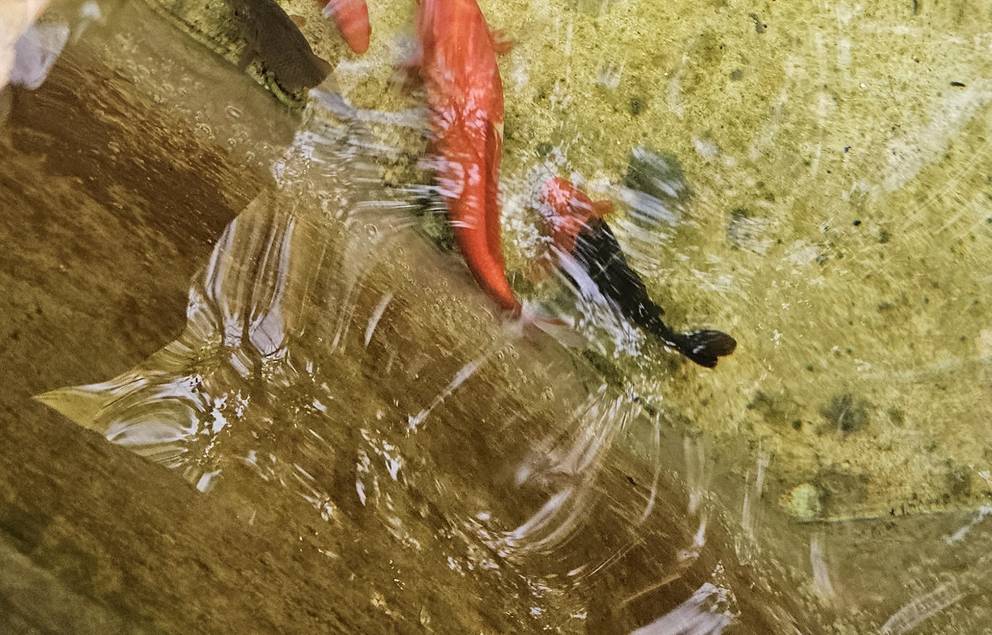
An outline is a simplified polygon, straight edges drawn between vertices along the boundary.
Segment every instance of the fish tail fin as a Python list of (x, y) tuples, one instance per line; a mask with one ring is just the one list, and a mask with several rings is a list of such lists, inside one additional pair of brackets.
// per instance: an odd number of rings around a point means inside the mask
[(732, 354), (736, 348), (736, 340), (728, 334), (715, 330), (700, 330), (688, 333), (678, 334), (672, 338), (672, 342), (680, 353), (692, 361), (704, 367), (711, 368), (717, 366), (718, 358)]
[(333, 18), (340, 34), (352, 51), (357, 54), (363, 54), (369, 49), (371, 30), (367, 6), (365, 0), (329, 0), (323, 10), (323, 16)]
[(525, 335), (533, 335), (541, 333), (554, 339), (562, 345), (569, 348), (578, 348), (584, 346), (588, 343), (585, 337), (575, 329), (573, 324), (569, 321), (524, 304), (514, 322), (519, 329), (519, 333)]

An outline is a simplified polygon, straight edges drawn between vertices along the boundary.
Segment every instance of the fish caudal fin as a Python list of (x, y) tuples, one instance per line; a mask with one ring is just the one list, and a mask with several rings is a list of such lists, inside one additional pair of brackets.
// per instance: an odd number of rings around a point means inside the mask
[(549, 314), (525, 302), (520, 309), (520, 313), (507, 323), (509, 330), (518, 336), (530, 337), (539, 336), (548, 336), (567, 348), (581, 348), (588, 345), (588, 341), (574, 326), (571, 322)]
[(679, 352), (694, 362), (710, 369), (716, 366), (719, 358), (733, 353), (736, 348), (736, 340), (728, 334), (714, 330), (701, 330), (676, 336), (674, 343)]
[(333, 18), (341, 35), (351, 50), (357, 54), (364, 54), (369, 47), (371, 31), (367, 6), (365, 0), (329, 0), (323, 10), (324, 16)]

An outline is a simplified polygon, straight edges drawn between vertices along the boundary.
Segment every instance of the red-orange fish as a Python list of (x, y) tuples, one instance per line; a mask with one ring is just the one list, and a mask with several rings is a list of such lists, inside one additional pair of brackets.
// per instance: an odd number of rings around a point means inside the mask
[(324, 16), (332, 18), (346, 43), (357, 54), (365, 53), (369, 47), (371, 31), (367, 6), (365, 0), (329, 0), (323, 10)]
[(502, 251), (498, 182), (502, 148), (502, 132), (504, 115), (503, 88), (497, 64), (497, 50), (506, 47), (494, 38), (475, 0), (421, 0), (418, 13), (417, 28), (420, 50), (414, 63), (425, 85), (433, 134), (433, 146), (439, 160), (437, 176), (442, 195), (446, 201), (457, 244), (468, 266), (481, 288), (504, 310), (514, 315), (520, 315), (521, 306), (506, 277)]
[(575, 250), (578, 236), (591, 220), (602, 217), (613, 211), (614, 207), (611, 201), (592, 201), (589, 197), (570, 182), (560, 177), (552, 177), (542, 185), (540, 196), (541, 208), (548, 233), (557, 248), (567, 254), (572, 254)]

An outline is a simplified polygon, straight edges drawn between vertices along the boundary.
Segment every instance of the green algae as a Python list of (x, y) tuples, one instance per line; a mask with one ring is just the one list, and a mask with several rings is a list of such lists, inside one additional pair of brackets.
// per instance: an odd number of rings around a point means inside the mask
[(782, 496), (780, 504), (788, 514), (801, 521), (809, 521), (816, 520), (820, 515), (822, 510), (821, 493), (812, 483), (801, 483)]

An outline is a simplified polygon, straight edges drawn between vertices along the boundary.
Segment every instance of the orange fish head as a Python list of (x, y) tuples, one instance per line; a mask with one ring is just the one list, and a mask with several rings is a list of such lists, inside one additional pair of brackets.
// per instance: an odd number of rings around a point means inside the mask
[(578, 235), (589, 222), (602, 217), (613, 209), (612, 203), (605, 201), (594, 202), (584, 193), (567, 180), (560, 177), (553, 177), (544, 183), (540, 192), (538, 208), (545, 222), (545, 228), (557, 248), (567, 253), (574, 252)]

